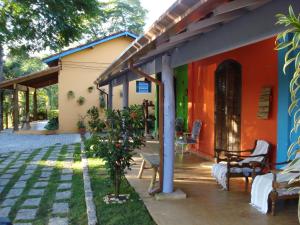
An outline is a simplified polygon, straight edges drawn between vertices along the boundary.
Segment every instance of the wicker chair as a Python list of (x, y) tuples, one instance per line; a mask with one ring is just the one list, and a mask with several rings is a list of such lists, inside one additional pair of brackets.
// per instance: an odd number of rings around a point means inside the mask
[[(223, 186), (226, 190), (230, 191), (230, 178), (243, 177), (245, 178), (245, 190), (247, 190), (250, 176), (253, 180), (255, 176), (262, 173), (268, 162), (270, 149), (270, 145), (267, 141), (261, 140), (255, 140), (255, 147), (252, 149), (240, 151), (229, 151), (222, 149), (216, 149), (216, 153), (217, 163), (213, 165), (212, 171), (212, 175), (216, 178), (217, 182)], [(241, 153), (250, 153), (250, 155), (241, 155)]]

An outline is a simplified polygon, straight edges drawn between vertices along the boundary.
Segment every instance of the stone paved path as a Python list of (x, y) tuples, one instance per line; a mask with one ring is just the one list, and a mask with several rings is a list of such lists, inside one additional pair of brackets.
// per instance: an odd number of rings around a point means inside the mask
[(79, 134), (68, 134), (46, 135), (26, 135), (0, 132), (0, 155), (1, 153), (5, 153), (8, 151), (21, 151), (32, 150), (38, 148), (45, 147), (57, 144), (57, 143), (64, 144), (70, 144), (77, 143), (81, 141), (80, 136)]
[[(43, 200), (51, 182), (54, 168), (58, 168), (59, 178), (59, 183), (56, 189), (52, 207), (53, 208), (49, 209), (51, 213), (48, 224), (62, 225), (69, 224), (69, 217), (70, 208), (69, 203), (72, 193), (73, 164), (74, 160), (73, 156), (75, 151), (73, 145), (68, 146), (65, 154), (62, 154), (62, 145), (56, 145), (49, 155), (49, 148), (47, 147), (34, 151), (28, 151), (17, 153), (0, 154), (0, 217), (6, 217), (9, 215), (13, 208), (17, 208), (14, 219), (14, 225), (28, 224), (32, 224), (37, 217), (37, 215), (40, 205), (43, 204)], [(59, 160), (63, 161), (62, 167), (56, 167)]]
[[(67, 153), (63, 159), (64, 163), (63, 162), (64, 166), (59, 172), (60, 172), (60, 182), (57, 188), (55, 198), (52, 209), (52, 216), (49, 221), (49, 225), (56, 225), (58, 224), (63, 225), (67, 225), (68, 223), (68, 214), (70, 210), (70, 207), (68, 201), (71, 197), (72, 181), (73, 174), (73, 170), (72, 168), (74, 160), (73, 156), (74, 152), (74, 147), (69, 146), (68, 150), (67, 148)], [(68, 179), (65, 179), (66, 175)]]

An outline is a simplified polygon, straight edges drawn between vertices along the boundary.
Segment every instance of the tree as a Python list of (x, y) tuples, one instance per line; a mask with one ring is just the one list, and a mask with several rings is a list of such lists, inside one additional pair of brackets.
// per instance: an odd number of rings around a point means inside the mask
[(87, 31), (87, 38), (92, 39), (98, 38), (113, 33), (124, 31), (128, 31), (132, 32), (136, 34), (141, 34), (143, 31), (145, 17), (147, 10), (142, 7), (139, 0), (111, 0), (107, 1), (99, 1), (99, 14), (95, 17), (90, 20), (89, 27)]
[[(300, 122), (300, 109), (299, 105), (300, 97), (300, 51), (300, 13), (296, 16), (291, 6), (289, 6), (289, 15), (279, 14), (277, 16), (278, 19), (277, 24), (283, 25), (288, 28), (283, 32), (278, 35), (276, 41), (277, 45), (276, 49), (281, 50), (286, 49), (285, 58), (285, 63), (283, 69), (284, 73), (287, 74), (287, 68), (293, 66), (294, 66), (294, 73), (288, 75), (292, 76), (290, 83), (290, 95), (291, 103), (288, 110), (290, 114), (293, 118), (294, 123), (291, 132), (291, 136), (294, 135), (296, 136), (295, 140), (291, 140), (292, 142), (288, 150), (288, 158), (293, 160), (284, 170), (285, 174), (292, 171), (298, 171), (300, 170), (298, 162), (300, 158), (294, 158), (296, 154), (300, 154), (300, 138), (299, 134)], [(290, 183), (300, 182), (300, 176), (298, 176), (291, 180), (290, 179)], [(298, 219), (300, 223), (300, 202), (299, 200), (298, 213)]]
[(41, 70), (46, 68), (46, 66), (40, 59), (35, 57), (31, 57), (25, 52), (18, 52), (17, 54), (13, 52), (10, 52), (6, 58), (3, 69), (3, 75), (5, 79), (11, 79), (15, 78), (32, 73), (37, 72)]
[(100, 134), (94, 133), (91, 138), (85, 142), (85, 148), (89, 156), (96, 156), (101, 158), (105, 161), (105, 165), (107, 169), (114, 187), (114, 197), (119, 198), (121, 180), (124, 177), (126, 168), (130, 169), (131, 164), (135, 149), (139, 149), (144, 143), (143, 127), (144, 123), (143, 112), (141, 106), (134, 105), (122, 110), (107, 110), (106, 131), (104, 134)]
[(38, 50), (47, 48), (55, 50), (60, 49), (81, 38), (86, 28), (86, 21), (98, 14), (99, 10), (97, 0), (23, 0), (2, 0), (0, 3), (2, 6), (0, 9), (0, 43), (9, 46), (10, 48), (23, 47), (29, 50)]
[[(2, 71), (3, 61), (3, 47), (5, 46), (11, 49), (19, 48), (24, 49), (27, 51), (36, 51), (42, 49), (48, 49), (55, 50), (60, 49), (81, 38), (83, 30), (86, 30), (86, 21), (98, 14), (98, 4), (97, 0), (20, 0), (0, 0), (0, 82), (4, 79)], [(3, 91), (0, 89), (0, 131), (3, 127)]]

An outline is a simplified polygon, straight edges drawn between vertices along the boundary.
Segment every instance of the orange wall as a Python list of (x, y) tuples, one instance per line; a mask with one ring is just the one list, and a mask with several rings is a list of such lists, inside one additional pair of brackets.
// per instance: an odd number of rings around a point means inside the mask
[[(239, 62), (242, 66), (242, 92), (241, 125), (241, 148), (244, 149), (252, 148), (255, 139), (264, 139), (276, 146), (277, 118), (277, 102), (278, 90), (277, 67), (278, 63), (277, 58), (277, 53), (274, 49), (274, 38), (266, 40), (228, 52), (189, 64), (188, 70), (188, 79), (189, 91), (188, 96), (189, 100), (188, 107), (188, 112), (189, 130), (194, 120), (199, 119), (203, 121), (203, 128), (201, 132), (197, 146), (194, 146), (196, 150), (203, 154), (210, 156), (214, 156), (214, 73), (218, 65), (224, 60), (229, 59), (233, 59)], [(265, 86), (271, 86), (273, 94), (272, 99), (271, 113), (268, 120), (257, 119), (256, 115), (258, 110), (258, 102), (261, 88)], [(273, 158), (275, 158), (276, 149), (273, 148)]]

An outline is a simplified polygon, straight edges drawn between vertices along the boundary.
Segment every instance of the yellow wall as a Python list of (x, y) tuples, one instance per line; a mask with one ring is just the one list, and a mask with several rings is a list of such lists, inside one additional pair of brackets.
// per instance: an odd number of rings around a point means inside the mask
[[(126, 37), (121, 37), (95, 46), (92, 48), (83, 50), (79, 52), (66, 56), (61, 59), (62, 65), (62, 70), (60, 71), (58, 84), (59, 90), (59, 94), (58, 98), (59, 104), (59, 132), (76, 132), (78, 128), (76, 124), (80, 115), (85, 115), (88, 109), (93, 106), (99, 106), (99, 92), (95, 89), (95, 85), (93, 83), (105, 68), (131, 43), (133, 39)], [(85, 103), (81, 106), (77, 103), (77, 99), (81, 96), (85, 98)], [(75, 99), (68, 99), (67, 94), (71, 89), (75, 94)], [(94, 86), (94, 89), (92, 93), (88, 93), (88, 87)]]
[[(136, 90), (136, 80), (129, 82), (129, 90), (128, 101), (129, 105), (139, 104), (143, 104), (142, 103), (144, 99), (149, 100), (154, 102), (155, 98), (155, 92), (156, 88), (154, 83), (151, 83), (152, 85), (151, 89), (151, 93), (137, 93)], [(122, 85), (120, 85), (113, 88), (113, 109), (121, 109), (122, 107), (122, 99), (123, 101), (122, 94)], [(142, 81), (145, 79), (137, 79)]]

